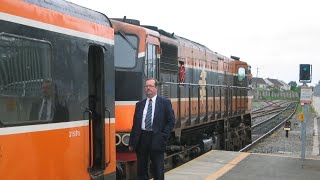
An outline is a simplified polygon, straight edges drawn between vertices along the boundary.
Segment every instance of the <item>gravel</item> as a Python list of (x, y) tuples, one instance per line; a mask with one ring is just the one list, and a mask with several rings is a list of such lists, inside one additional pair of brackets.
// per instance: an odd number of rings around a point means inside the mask
[[(289, 131), (288, 139), (287, 137), (286, 139), (285, 132), (282, 127), (280, 128), (262, 142), (258, 144), (255, 148), (254, 148), (249, 152), (258, 153), (269, 153), (287, 155), (285, 156), (300, 157), (301, 155), (301, 124), (299, 120), (298, 122), (298, 118), (295, 114), (291, 120), (292, 127), (291, 125), (291, 131)], [(315, 157), (312, 154), (313, 139), (314, 129), (313, 120), (315, 116), (313, 113), (310, 118), (306, 122), (307, 131), (306, 132), (306, 150), (305, 157), (308, 158)]]
[(253, 101), (252, 104), (252, 111), (258, 110), (259, 109), (267, 105), (268, 104), (264, 101)]

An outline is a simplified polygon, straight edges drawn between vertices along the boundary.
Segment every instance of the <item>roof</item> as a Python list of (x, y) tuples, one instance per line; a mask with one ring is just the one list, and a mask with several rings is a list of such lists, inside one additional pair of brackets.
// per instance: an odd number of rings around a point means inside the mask
[(266, 78), (268, 79), (266, 80), (268, 80), (275, 85), (280, 87), (283, 86), (284, 86), (279, 80), (275, 79)]
[[(82, 19), (99, 24), (106, 26), (111, 26), (111, 22), (110, 21), (106, 15), (97, 11), (75, 4), (74, 3), (63, 0), (57, 0), (53, 2), (49, 1), (37, 0), (23, 0), (28, 3), (29, 3), (55, 11), (75, 17)], [(50, 16), (48, 15), (42, 15), (45, 16)], [(51, 18), (53, 17), (49, 17), (47, 18)]]
[(252, 80), (252, 84), (263, 84), (267, 85), (267, 84), (264, 80), (263, 78), (254, 78), (253, 76)]

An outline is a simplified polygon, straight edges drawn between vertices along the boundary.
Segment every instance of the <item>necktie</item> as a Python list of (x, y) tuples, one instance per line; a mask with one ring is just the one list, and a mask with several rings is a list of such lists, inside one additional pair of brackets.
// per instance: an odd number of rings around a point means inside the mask
[(151, 121), (152, 115), (152, 99), (150, 99), (149, 102), (146, 116), (145, 121), (145, 128), (147, 131), (151, 131), (152, 129)]
[(48, 102), (45, 98), (43, 105), (42, 112), (41, 113), (40, 120), (46, 120), (47, 118), (47, 106)]

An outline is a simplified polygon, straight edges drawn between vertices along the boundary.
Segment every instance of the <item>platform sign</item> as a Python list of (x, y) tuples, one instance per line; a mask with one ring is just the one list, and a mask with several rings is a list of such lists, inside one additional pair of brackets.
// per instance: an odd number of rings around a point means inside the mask
[(299, 121), (302, 122), (304, 120), (304, 116), (303, 112), (300, 112), (298, 116)]
[(307, 104), (311, 103), (312, 95), (312, 87), (310, 87), (302, 86), (301, 89), (301, 93), (300, 102), (303, 103)]

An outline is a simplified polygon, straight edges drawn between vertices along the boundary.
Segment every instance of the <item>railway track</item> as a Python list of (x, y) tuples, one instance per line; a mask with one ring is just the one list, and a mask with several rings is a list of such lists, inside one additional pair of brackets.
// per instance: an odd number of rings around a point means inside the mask
[(287, 103), (287, 101), (275, 101), (267, 100), (263, 102), (267, 104), (257, 109), (254, 109), (252, 112), (252, 114), (255, 114), (261, 112), (259, 111), (264, 111), (268, 109), (272, 109), (280, 106), (283, 104)]
[(240, 152), (244, 152), (249, 150), (254, 146), (270, 135), (276, 130), (281, 127), (288, 120), (293, 116), (296, 111), (296, 109), (298, 104), (297, 102), (293, 102), (289, 104), (285, 108), (273, 116), (267, 119), (252, 126), (252, 143), (248, 145), (244, 148), (240, 150)]
[(274, 107), (270, 109), (265, 110), (261, 110), (257, 112), (252, 113), (252, 126), (254, 126), (259, 123), (265, 121), (265, 120), (270, 118), (287, 108), (288, 104), (291, 104), (288, 102), (284, 102), (280, 104), (279, 105), (279, 106)]

